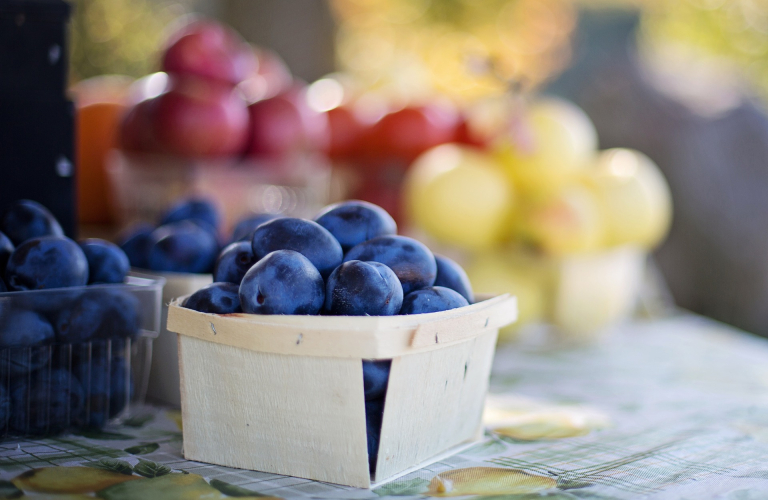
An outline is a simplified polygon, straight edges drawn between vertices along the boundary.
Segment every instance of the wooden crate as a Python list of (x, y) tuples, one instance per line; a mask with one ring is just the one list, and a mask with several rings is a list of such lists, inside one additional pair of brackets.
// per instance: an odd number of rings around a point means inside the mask
[[(366, 488), (434, 458), (456, 446), (477, 439), (481, 433), (481, 418), (498, 329), (517, 319), (516, 299), (504, 294), (458, 309), (432, 314), (379, 317), (219, 315), (201, 313), (180, 307), (180, 299), (170, 304), (167, 329), (178, 333), (184, 443), (183, 450), (186, 459)], [(386, 395), (376, 473), (369, 474), (362, 364), (362, 360), (392, 359), (392, 366)]]

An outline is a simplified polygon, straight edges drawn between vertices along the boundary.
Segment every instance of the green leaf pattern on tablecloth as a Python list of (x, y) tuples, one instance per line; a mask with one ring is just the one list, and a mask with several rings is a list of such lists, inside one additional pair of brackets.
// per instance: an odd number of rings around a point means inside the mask
[(155, 443), (144, 443), (139, 445), (126, 448), (124, 451), (133, 455), (144, 455), (149, 454), (155, 451), (159, 448), (159, 444)]
[(171, 473), (171, 469), (167, 466), (143, 459), (139, 459), (139, 463), (134, 466), (133, 470), (135, 473), (148, 478), (153, 478), (163, 476)]
[(98, 461), (88, 462), (81, 465), (89, 467), (112, 471), (127, 475), (133, 475), (133, 469), (131, 465), (121, 460), (111, 459), (102, 459)]
[(234, 485), (228, 483), (214, 478), (210, 480), (210, 485), (222, 493), (228, 496), (241, 498), (244, 497), (264, 497), (266, 496), (249, 489)]

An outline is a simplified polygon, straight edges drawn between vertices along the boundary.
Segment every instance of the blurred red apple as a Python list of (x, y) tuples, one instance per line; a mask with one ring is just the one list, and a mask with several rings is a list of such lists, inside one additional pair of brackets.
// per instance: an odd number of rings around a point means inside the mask
[(375, 150), (376, 154), (394, 157), (410, 162), (426, 150), (438, 145), (453, 141), (459, 118), (456, 110), (449, 106), (441, 104), (430, 103), (422, 106), (409, 106), (385, 115), (373, 128), (370, 139), (371, 145)]
[(370, 124), (365, 123), (352, 107), (346, 105), (342, 105), (326, 111), (329, 127), (329, 140), (328, 153), (331, 158), (336, 159), (347, 159), (357, 154), (361, 150), (363, 138), (370, 128)]
[(241, 153), (245, 148), (248, 136), (248, 114), (247, 105), (239, 93), (227, 84), (193, 77), (172, 79), (168, 91), (151, 100), (152, 104), (151, 130), (157, 143), (163, 152), (185, 157), (209, 157), (235, 155)]
[(254, 70), (258, 62), (250, 48), (238, 34), (229, 28), (211, 20), (197, 20), (186, 25), (174, 33), (167, 42), (162, 61), (162, 70), (168, 73), (180, 75), (192, 75), (235, 85), (247, 78)]
[(157, 152), (159, 149), (152, 132), (152, 122), (154, 110), (156, 103), (155, 99), (146, 99), (133, 105), (124, 116), (121, 123), (119, 134), (119, 142), (121, 149), (129, 151), (142, 152)]
[(240, 84), (240, 88), (249, 103), (273, 97), (282, 92), (286, 91), (292, 84), (293, 78), (288, 68), (282, 59), (273, 51), (252, 45), (252, 49), (258, 62), (256, 67), (249, 77)]
[(250, 144), (247, 152), (253, 157), (279, 157), (293, 151), (306, 150), (312, 151), (323, 150), (328, 146), (328, 120), (326, 116), (310, 108), (306, 99), (306, 88), (295, 86), (290, 89), (274, 97), (255, 102), (249, 106), (250, 120)]
[(461, 114), (458, 119), (454, 134), (454, 138), (452, 142), (472, 146), (477, 148), (484, 149), (488, 147), (487, 139), (480, 136), (480, 134), (473, 130), (467, 118), (464, 114)]

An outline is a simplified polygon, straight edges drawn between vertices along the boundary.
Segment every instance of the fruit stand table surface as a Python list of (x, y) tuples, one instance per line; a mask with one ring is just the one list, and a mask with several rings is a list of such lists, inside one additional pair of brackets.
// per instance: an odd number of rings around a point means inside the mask
[(59, 498), (154, 499), (251, 497), (360, 499), (446, 496), (491, 499), (701, 499), (754, 500), (768, 498), (768, 341), (699, 317), (681, 316), (621, 326), (595, 345), (575, 348), (554, 347), (534, 342), (502, 346), (497, 350), (486, 417), (490, 430), (482, 443), (369, 491), (296, 478), (197, 463), (183, 460), (180, 413), (150, 406), (117, 427), (54, 438), (0, 441), (0, 498), (13, 498), (54, 493), (80, 494)]

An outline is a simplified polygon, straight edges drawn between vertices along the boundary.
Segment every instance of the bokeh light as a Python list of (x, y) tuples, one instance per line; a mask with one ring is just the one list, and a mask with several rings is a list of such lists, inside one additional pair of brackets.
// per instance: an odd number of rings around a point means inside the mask
[(337, 41), (339, 66), (359, 78), (363, 87), (375, 89), (396, 100), (413, 101), (436, 92), (461, 101), (502, 94), (512, 85), (529, 90), (535, 89), (562, 69), (569, 60), (570, 40), (575, 24), (575, 8), (568, 0), (490, 0), (482, 2), (467, 0), (331, 0), (340, 25)]

